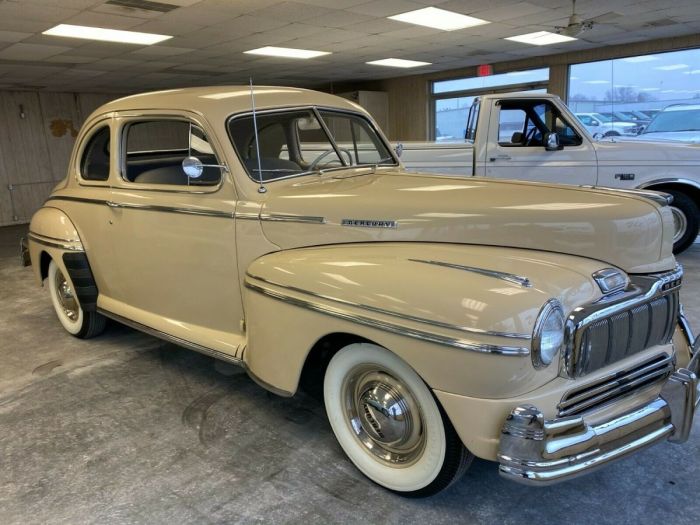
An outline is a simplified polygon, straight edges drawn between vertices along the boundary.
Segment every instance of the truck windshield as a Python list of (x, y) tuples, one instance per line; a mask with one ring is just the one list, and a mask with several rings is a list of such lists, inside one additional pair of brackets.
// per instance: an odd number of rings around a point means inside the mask
[(296, 110), (265, 111), (257, 114), (258, 145), (256, 141), (253, 116), (249, 114), (231, 117), (228, 124), (229, 133), (238, 156), (251, 179), (266, 182), (330, 169), (374, 165), (397, 166), (397, 162), (390, 149), (368, 120), (363, 115), (331, 110), (310, 109)]
[(700, 131), (700, 109), (688, 109), (684, 110), (665, 111), (658, 114), (650, 123), (643, 133), (664, 132), (695, 131)]

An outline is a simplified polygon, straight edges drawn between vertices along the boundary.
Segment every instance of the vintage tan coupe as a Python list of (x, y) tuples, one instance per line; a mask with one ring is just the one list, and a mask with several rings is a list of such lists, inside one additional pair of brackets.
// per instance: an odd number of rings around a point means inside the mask
[(68, 332), (82, 339), (98, 335), (109, 318), (245, 368), (255, 381), (277, 394), (291, 396), (301, 387), (322, 391), (332, 430), (351, 461), (374, 482), (406, 496), (430, 495), (450, 485), (466, 470), (473, 456), (497, 461), (505, 478), (536, 484), (565, 480), (662, 440), (686, 441), (696, 408), (698, 356), (678, 299), (683, 271), (672, 256), (673, 221), (666, 195), (652, 192), (618, 192), (529, 183), (407, 173), (367, 113), (351, 102), (326, 94), (294, 88), (256, 87), (253, 100), (247, 86), (171, 90), (127, 97), (102, 106), (87, 121), (79, 134), (67, 176), (32, 219), (28, 246), (37, 279), (47, 282), (58, 318)]

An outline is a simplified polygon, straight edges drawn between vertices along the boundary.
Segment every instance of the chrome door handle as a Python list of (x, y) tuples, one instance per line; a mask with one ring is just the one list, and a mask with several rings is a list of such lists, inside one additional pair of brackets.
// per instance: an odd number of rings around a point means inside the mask
[(500, 154), (489, 158), (490, 162), (494, 162), (497, 160), (511, 160), (511, 158), (509, 155), (505, 154)]

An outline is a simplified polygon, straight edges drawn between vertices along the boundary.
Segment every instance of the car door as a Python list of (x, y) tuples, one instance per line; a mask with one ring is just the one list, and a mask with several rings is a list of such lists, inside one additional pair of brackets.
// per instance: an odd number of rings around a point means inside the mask
[[(552, 101), (546, 99), (525, 98), (521, 99), (503, 99), (496, 102), (489, 126), (489, 136), (486, 159), (486, 175), (499, 178), (563, 183), (581, 185), (595, 185), (597, 175), (597, 163), (595, 151), (581, 124), (576, 122), (572, 114), (563, 114)], [(555, 151), (547, 151), (544, 146), (545, 135), (551, 132), (558, 133), (560, 148)]]
[[(114, 258), (109, 277), (111, 294), (101, 304), (106, 310), (183, 340), (240, 358), (243, 318), (241, 292), (237, 275), (234, 216), (236, 201), (235, 190), (226, 169), (217, 166), (222, 158), (216, 151), (221, 151), (202, 122), (184, 112), (145, 112), (138, 115), (118, 115), (115, 120), (120, 134), (120, 176), (111, 191), (109, 205), (111, 212), (110, 229)], [(196, 156), (206, 166), (199, 177), (188, 177), (182, 167), (183, 158)]]

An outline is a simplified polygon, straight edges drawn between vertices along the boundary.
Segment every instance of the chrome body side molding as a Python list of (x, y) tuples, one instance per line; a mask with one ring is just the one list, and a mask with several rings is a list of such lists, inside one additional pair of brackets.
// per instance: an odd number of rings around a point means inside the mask
[(406, 320), (453, 330), (482, 335), (525, 340), (531, 340), (531, 334), (522, 333), (502, 332), (485, 330), (457, 325), (396, 312), (373, 306), (355, 302), (311, 291), (288, 285), (281, 284), (247, 272), (246, 276), (272, 286), (330, 301), (360, 309), (369, 311)]
[(62, 249), (72, 251), (85, 251), (80, 240), (67, 240), (41, 235), (30, 231), (28, 235), (28, 239), (39, 244), (49, 247)]
[(167, 206), (129, 203), (123, 203), (106, 200), (91, 199), (63, 196), (53, 196), (46, 200), (61, 200), (78, 202), (95, 204), (106, 205), (112, 208), (139, 209), (141, 210), (192, 215), (206, 216), (233, 219), (236, 213), (210, 209), (187, 207), (189, 208)]
[(366, 316), (348, 313), (342, 310), (316, 302), (298, 298), (254, 283), (246, 279), (245, 286), (251, 290), (279, 301), (344, 320), (403, 336), (447, 346), (475, 352), (511, 356), (528, 356), (530, 352), (529, 348), (512, 346), (504, 346), (485, 344), (459, 338), (455, 338), (407, 327), (384, 321), (377, 320)]
[(673, 200), (673, 196), (669, 194), (658, 191), (650, 190), (645, 191), (644, 189), (647, 185), (643, 185), (638, 189), (627, 189), (612, 187), (586, 185), (579, 186), (588, 189), (596, 189), (613, 191), (621, 193), (645, 198), (653, 201), (661, 206), (666, 206), (671, 204)]
[(433, 260), (413, 259), (408, 260), (419, 263), (430, 264), (460, 270), (466, 271), (502, 280), (528, 288), (532, 286), (530, 280), (526, 277), (508, 273), (475, 267)]
[(307, 216), (291, 214), (273, 213), (261, 213), (259, 216), (260, 220), (275, 222), (292, 222), (301, 223), (322, 224), (326, 224), (326, 218), (317, 216)]

